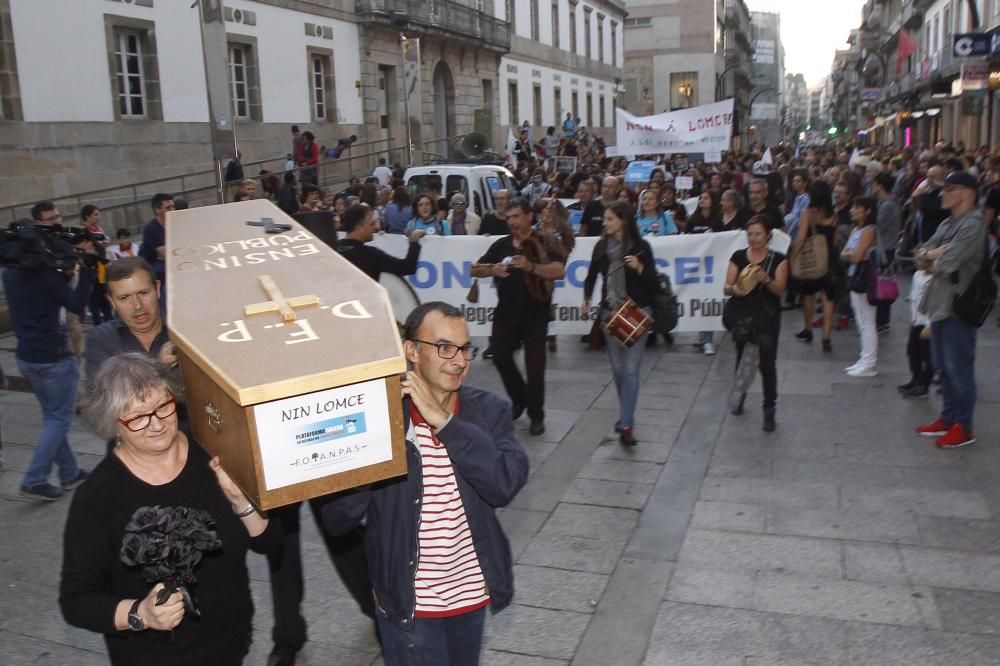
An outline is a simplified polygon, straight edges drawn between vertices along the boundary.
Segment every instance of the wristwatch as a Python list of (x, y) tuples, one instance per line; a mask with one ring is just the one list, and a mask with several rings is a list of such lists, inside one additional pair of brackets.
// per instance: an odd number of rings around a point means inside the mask
[(131, 606), (128, 613), (127, 619), (130, 630), (138, 632), (139, 631), (143, 631), (146, 627), (144, 622), (138, 613), (138, 608), (141, 600), (136, 599)]

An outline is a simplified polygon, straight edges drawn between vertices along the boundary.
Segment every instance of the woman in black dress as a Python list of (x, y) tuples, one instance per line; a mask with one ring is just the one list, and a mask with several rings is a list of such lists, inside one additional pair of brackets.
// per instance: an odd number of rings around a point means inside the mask
[[(756, 344), (759, 348), (759, 365), (763, 386), (763, 429), (769, 432), (775, 429), (775, 408), (777, 397), (776, 353), (780, 326), (781, 309), (780, 298), (787, 285), (788, 267), (783, 254), (771, 250), (768, 245), (771, 235), (765, 216), (754, 216), (747, 224), (746, 231), (749, 248), (734, 252), (730, 260), (723, 292), (736, 300), (739, 311), (748, 315), (751, 323), (748, 337), (735, 337), (738, 368), (747, 343)], [(732, 410), (735, 415), (743, 414), (744, 392)]]
[[(178, 430), (176, 409), (181, 390), (168, 369), (142, 353), (127, 353), (110, 358), (97, 374), (88, 411), (100, 436), (117, 438), (117, 445), (76, 492), (65, 526), (63, 565), (59, 600), (65, 620), (73, 625), (104, 634), (111, 663), (148, 666), (201, 664), (240, 665), (250, 646), (253, 610), (246, 561), (247, 548), (263, 553), (280, 547), (280, 529), (255, 509), (214, 458)], [(202, 559), (190, 568), (198, 583), (184, 583), (198, 605), (189, 604), (177, 590), (158, 604), (158, 596), (165, 583), (147, 580), (141, 554), (164, 552), (159, 548), (141, 549), (137, 544), (165, 524), (173, 525), (172, 534), (193, 514), (202, 527), (184, 532), (198, 537)], [(171, 568), (180, 568), (180, 561), (190, 562), (191, 539), (171, 550)], [(135, 530), (139, 524), (148, 526), (142, 534)], [(158, 516), (156, 524), (149, 524), (150, 516)]]
[(823, 352), (832, 352), (831, 333), (833, 325), (838, 255), (836, 248), (836, 240), (838, 220), (833, 207), (832, 191), (828, 183), (822, 180), (812, 180), (808, 188), (809, 204), (801, 217), (796, 237), (790, 254), (793, 258), (801, 250), (807, 239), (814, 234), (822, 235), (826, 239), (828, 260), (826, 274), (815, 280), (796, 280), (801, 295), (804, 327), (795, 337), (804, 342), (811, 343), (813, 339), (812, 329), (815, 312), (815, 293), (820, 292), (822, 305), (822, 340)]

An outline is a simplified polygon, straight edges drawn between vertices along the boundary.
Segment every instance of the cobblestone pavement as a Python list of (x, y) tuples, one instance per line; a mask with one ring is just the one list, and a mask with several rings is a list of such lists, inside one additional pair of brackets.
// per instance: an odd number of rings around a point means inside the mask
[[(994, 373), (1000, 336), (992, 320), (980, 331), (977, 445), (945, 452), (913, 434), (913, 426), (936, 416), (938, 397), (904, 402), (893, 388), (908, 379), (904, 354), (908, 303), (894, 307), (893, 331), (881, 339), (880, 377), (850, 380), (842, 372), (858, 353), (854, 331), (835, 332), (832, 355), (792, 339), (802, 314), (786, 313), (779, 355), (778, 431), (769, 435), (760, 430), (759, 385), (752, 391), (744, 417), (729, 416), (724, 403), (734, 361), (732, 345), (724, 339), (716, 357), (702, 356), (683, 335), (674, 349), (652, 348), (645, 360), (635, 449), (623, 449), (612, 436), (617, 401), (605, 355), (581, 350), (576, 336), (562, 336), (548, 366), (547, 433), (535, 439), (528, 435), (526, 417), (516, 424), (533, 463), (530, 482), (502, 515), (516, 558), (516, 594), (513, 606), (488, 621), (484, 663), (492, 666), (726, 664), (983, 664), (1000, 662), (1000, 454), (993, 446), (1000, 428), (1000, 383)], [(102, 637), (65, 625), (56, 602), (62, 530), (69, 501), (41, 507), (17, 501), (16, 492), (40, 424), (39, 411), (31, 393), (0, 392), (6, 472), (0, 476), (0, 654), (0, 664), (105, 664)], [(298, 664), (350, 666), (381, 663), (372, 630), (340, 584), (311, 521), (303, 517), (309, 637)], [(264, 558), (249, 555), (256, 607), (254, 646), (247, 664), (263, 664), (270, 649), (271, 606)], [(105, 445), (78, 421), (70, 439), (85, 468), (98, 464)], [(468, 383), (500, 391), (499, 379), (489, 362), (476, 361)], [(0, 337), (0, 364), (14, 370), (12, 336)]]

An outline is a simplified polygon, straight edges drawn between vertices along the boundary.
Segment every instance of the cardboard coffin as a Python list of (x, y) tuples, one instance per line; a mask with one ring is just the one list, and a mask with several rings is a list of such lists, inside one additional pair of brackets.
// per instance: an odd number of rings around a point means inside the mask
[(211, 454), (220, 456), (223, 467), (257, 507), (265, 510), (406, 473), (399, 375), (407, 369), (396, 324), (385, 290), (268, 201), (247, 201), (167, 213), (166, 282), (167, 317), (172, 340), (177, 344), (194, 438)]

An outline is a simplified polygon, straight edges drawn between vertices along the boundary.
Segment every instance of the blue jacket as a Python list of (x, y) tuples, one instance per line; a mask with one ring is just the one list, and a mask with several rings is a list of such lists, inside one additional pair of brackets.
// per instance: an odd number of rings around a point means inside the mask
[[(489, 590), (492, 610), (495, 614), (510, 604), (513, 594), (512, 552), (495, 513), (495, 509), (509, 503), (527, 480), (529, 468), (528, 458), (521, 444), (514, 436), (509, 403), (491, 392), (464, 386), (460, 391), (458, 413), (436, 433), (451, 458), (477, 556)], [(421, 459), (415, 443), (406, 441), (408, 474), (332, 497), (321, 510), (325, 528), (335, 534), (346, 533), (366, 517), (366, 551), (378, 612), (401, 629), (410, 631), (415, 608), (414, 578), (418, 561), (418, 527), (422, 497)], [(405, 428), (409, 428), (409, 400), (404, 400)]]

